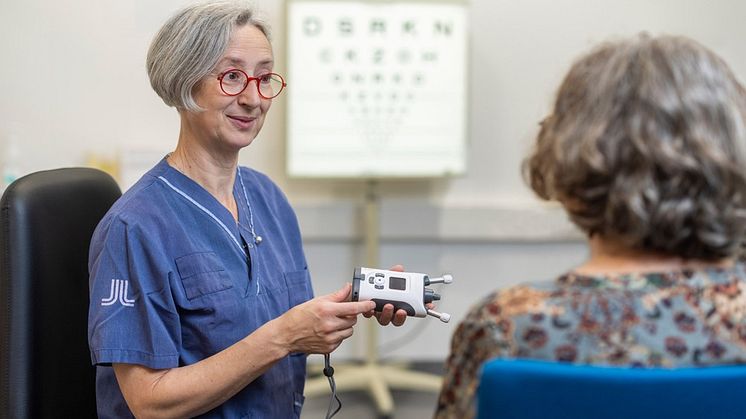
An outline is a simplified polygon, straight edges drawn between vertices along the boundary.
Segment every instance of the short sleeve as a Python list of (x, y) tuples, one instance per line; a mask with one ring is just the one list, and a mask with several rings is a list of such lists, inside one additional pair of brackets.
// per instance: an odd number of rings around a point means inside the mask
[(169, 284), (172, 273), (172, 262), (157, 245), (167, 239), (153, 229), (125, 222), (120, 216), (107, 216), (93, 235), (89, 257), (90, 292), (88, 336), (93, 364), (129, 363), (142, 365), (155, 369), (172, 368), (179, 366), (180, 324)]

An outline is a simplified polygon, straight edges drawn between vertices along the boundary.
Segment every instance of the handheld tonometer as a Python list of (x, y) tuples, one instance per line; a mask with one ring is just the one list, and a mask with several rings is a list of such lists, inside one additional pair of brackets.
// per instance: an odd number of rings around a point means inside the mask
[[(453, 280), (451, 274), (436, 278), (431, 278), (427, 275), (422, 273), (392, 271), (362, 267), (357, 267), (353, 275), (351, 301), (374, 301), (376, 305), (375, 310), (380, 312), (386, 304), (392, 304), (396, 310), (401, 309), (405, 310), (408, 316), (423, 317), (430, 315), (437, 318), (446, 324), (450, 319), (450, 314), (438, 312), (427, 308), (426, 304), (440, 300), (440, 296), (427, 286), (438, 283), (450, 284)], [(341, 408), (341, 402), (336, 393), (336, 385), (333, 377), (334, 371), (330, 363), (330, 355), (325, 353), (325, 366), (323, 373), (328, 378), (332, 392), (326, 418), (331, 419)], [(338, 405), (336, 410), (332, 413), (332, 404), (336, 398)]]
[(451, 274), (436, 278), (429, 278), (428, 274), (409, 272), (402, 272), (360, 267), (354, 270), (351, 301), (365, 301), (370, 300), (376, 303), (375, 311), (382, 311), (385, 304), (391, 303), (396, 310), (401, 309), (405, 310), (409, 316), (422, 317), (429, 315), (439, 318), (443, 322), (448, 322), (451, 316), (447, 313), (441, 313), (427, 308), (426, 304), (439, 300), (441, 296), (426, 286), (438, 283), (450, 284), (453, 280)]

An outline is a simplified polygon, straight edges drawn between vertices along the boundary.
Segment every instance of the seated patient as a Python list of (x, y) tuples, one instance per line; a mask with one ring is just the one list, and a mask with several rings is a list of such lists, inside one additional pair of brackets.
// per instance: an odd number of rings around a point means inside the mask
[(684, 37), (642, 37), (601, 45), (575, 63), (560, 86), (552, 114), (543, 121), (532, 153), (524, 163), (524, 171), (532, 188), (542, 199), (559, 201), (575, 224), (586, 234), (590, 250), (589, 260), (551, 281), (517, 286), (490, 294), (473, 307), (456, 330), (435, 417), (440, 418), (473, 418), (479, 367), (491, 357), (526, 358), (583, 364), (656, 367), (683, 367), (746, 362), (746, 267), (737, 261), (746, 228), (746, 93), (723, 60), (701, 45)]

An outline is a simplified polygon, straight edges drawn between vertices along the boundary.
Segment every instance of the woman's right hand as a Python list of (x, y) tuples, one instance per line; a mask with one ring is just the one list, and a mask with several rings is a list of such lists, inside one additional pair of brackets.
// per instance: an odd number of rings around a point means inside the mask
[(352, 284), (347, 283), (344, 287), (333, 293), (313, 299), (294, 307), (276, 319), (279, 329), (277, 337), (282, 345), (286, 347), (289, 352), (299, 352), (319, 354), (332, 353), (343, 341), (353, 335), (353, 327), (356, 323), (358, 314), (369, 312), (375, 308), (375, 303), (371, 301), (348, 302)]

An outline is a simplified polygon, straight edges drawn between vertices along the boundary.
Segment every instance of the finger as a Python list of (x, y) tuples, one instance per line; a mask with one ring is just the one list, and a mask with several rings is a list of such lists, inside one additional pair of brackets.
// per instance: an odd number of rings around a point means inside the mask
[(407, 314), (405, 310), (397, 310), (392, 320), (392, 324), (397, 327), (403, 325), (406, 320), (407, 316)]
[(336, 317), (332, 317), (328, 324), (328, 330), (341, 330), (353, 327), (357, 322), (357, 316), (340, 316)]
[(330, 336), (334, 341), (339, 342), (340, 342), (352, 336), (355, 330), (351, 327), (347, 328), (345, 328), (337, 331), (331, 334)]
[(426, 308), (431, 309), (431, 310), (436, 308), (435, 304), (433, 303), (427, 303), (426, 306)]
[(351, 288), (351, 283), (345, 283), (343, 287), (336, 291), (330, 294), (318, 298), (330, 301), (338, 302), (342, 302), (347, 301), (350, 294)]
[(404, 266), (400, 264), (395, 264), (397, 265), (392, 266), (389, 270), (393, 271), (404, 272)]
[(316, 337), (323, 339), (324, 342), (329, 343), (335, 342), (336, 336), (342, 331), (352, 329), (356, 322), (356, 318), (352, 319), (340, 317), (331, 317), (316, 326), (313, 332)]
[(394, 308), (392, 304), (385, 304), (381, 313), (377, 316), (379, 324), (385, 326), (389, 324), (394, 314)]
[(325, 354), (329, 354), (335, 351), (342, 343), (343, 339), (340, 339), (333, 342), (327, 343), (321, 343), (317, 344), (317, 348), (316, 348), (309, 353)]
[(353, 328), (349, 328), (342, 330), (338, 331), (328, 336), (328, 344), (330, 347), (329, 353), (335, 349), (346, 339), (352, 336), (354, 332)]
[(355, 315), (371, 311), (375, 308), (375, 302), (371, 301), (361, 301), (357, 302), (340, 302), (334, 305), (333, 309), (333, 313), (337, 316), (346, 316)]

